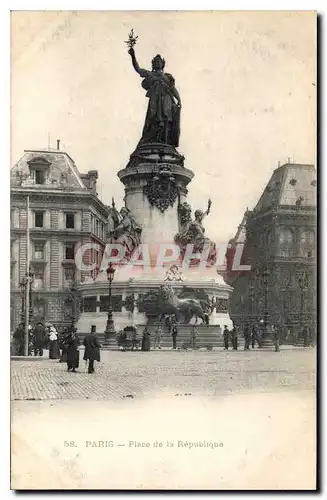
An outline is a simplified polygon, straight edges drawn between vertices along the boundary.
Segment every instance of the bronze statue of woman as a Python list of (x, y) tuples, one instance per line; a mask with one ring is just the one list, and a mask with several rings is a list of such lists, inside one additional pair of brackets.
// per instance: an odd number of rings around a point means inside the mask
[(165, 61), (160, 55), (156, 55), (152, 61), (152, 71), (147, 70), (140, 68), (135, 56), (135, 52), (132, 46), (128, 52), (131, 57), (133, 66), (136, 72), (143, 78), (142, 87), (147, 91), (146, 95), (149, 99), (149, 103), (142, 135), (140, 143), (158, 142), (178, 147), (179, 143), (180, 127), (180, 116), (181, 102), (179, 94), (175, 86), (175, 81), (172, 75), (168, 73), (164, 73)]

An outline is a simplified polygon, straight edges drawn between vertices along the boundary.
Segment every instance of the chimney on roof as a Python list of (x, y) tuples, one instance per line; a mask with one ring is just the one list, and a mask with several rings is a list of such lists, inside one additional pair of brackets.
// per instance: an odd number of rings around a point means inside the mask
[(278, 161), (278, 169), (280, 166), (280, 161)]
[(57, 150), (61, 149), (60, 148), (60, 139), (57, 139)]
[(291, 157), (288, 157), (288, 164), (292, 163), (291, 162)]

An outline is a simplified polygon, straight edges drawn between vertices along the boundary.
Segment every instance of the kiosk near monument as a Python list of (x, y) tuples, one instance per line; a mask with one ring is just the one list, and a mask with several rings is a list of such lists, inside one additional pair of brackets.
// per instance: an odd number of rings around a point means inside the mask
[[(142, 79), (142, 85), (149, 100), (141, 139), (126, 166), (117, 174), (125, 189), (124, 206), (118, 211), (113, 200), (108, 223), (108, 242), (124, 246), (125, 256), (115, 267), (115, 277), (112, 283), (112, 298), (119, 297), (120, 303), (119, 311), (112, 310), (116, 333), (130, 324), (140, 328), (153, 325), (164, 319), (166, 315), (173, 314), (179, 324), (179, 330), (189, 336), (189, 323), (197, 322), (199, 326), (199, 343), (218, 345), (224, 325), (233, 326), (228, 312), (229, 300), (232, 289), (217, 272), (215, 243), (206, 236), (203, 220), (210, 212), (211, 202), (210, 198), (206, 210), (195, 210), (194, 215), (187, 201), (188, 187), (195, 174), (185, 167), (185, 158), (177, 151), (180, 133), (181, 100), (172, 75), (164, 72), (165, 60), (158, 54), (152, 59), (152, 70), (141, 69), (137, 61), (134, 48), (136, 40), (132, 29), (127, 42), (133, 68)], [(96, 301), (96, 311), (82, 310), (77, 325), (78, 331), (82, 333), (89, 331), (90, 325), (96, 325), (100, 335), (105, 331), (108, 311), (100, 307), (101, 299), (108, 295), (107, 271), (103, 268), (94, 280), (89, 279), (78, 286), (84, 303), (91, 298)], [(159, 250), (164, 245), (178, 246), (180, 251), (176, 262), (168, 262), (160, 267), (155, 265)], [(131, 265), (131, 258), (143, 245), (148, 247), (150, 262), (146, 265)], [(207, 264), (199, 266), (199, 259), (193, 258), (188, 266), (182, 264), (188, 245), (192, 246), (194, 254), (206, 255)], [(112, 348), (116, 347), (116, 339), (112, 338), (107, 342)]]

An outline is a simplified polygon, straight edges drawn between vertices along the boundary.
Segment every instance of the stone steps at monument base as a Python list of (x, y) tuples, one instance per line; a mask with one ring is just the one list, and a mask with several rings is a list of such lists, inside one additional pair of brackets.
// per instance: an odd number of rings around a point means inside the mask
[[(212, 348), (224, 348), (223, 336), (219, 333), (212, 331), (207, 331), (208, 327), (198, 328), (198, 335), (196, 339), (196, 343), (197, 347), (201, 347), (212, 346)], [(191, 331), (189, 327), (180, 329), (176, 340), (177, 348), (183, 346), (190, 346), (191, 342)], [(172, 347), (173, 343), (171, 334), (167, 331), (162, 333), (161, 342), (161, 348), (168, 348)], [(100, 344), (105, 348), (105, 337), (104, 333), (98, 333), (97, 338)], [(154, 328), (149, 328), (151, 336), (150, 339), (151, 347), (153, 349), (155, 337)], [(240, 337), (238, 344), (240, 349), (244, 348), (244, 339)], [(144, 330), (139, 329), (137, 338), (139, 342), (141, 346), (142, 336), (141, 332)], [(79, 334), (80, 340), (82, 340), (86, 334)], [(209, 330), (213, 330), (213, 328), (209, 328)]]

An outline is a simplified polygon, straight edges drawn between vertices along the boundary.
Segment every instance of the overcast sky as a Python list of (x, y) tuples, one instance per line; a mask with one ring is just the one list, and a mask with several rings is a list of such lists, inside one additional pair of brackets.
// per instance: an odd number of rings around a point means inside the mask
[(189, 200), (193, 208), (206, 208), (208, 197), (213, 199), (212, 211), (206, 222), (207, 235), (217, 241), (233, 237), (247, 207), (253, 208), (279, 160), (283, 163), (290, 157), (299, 163), (315, 163), (316, 91), (316, 18), (314, 13), (253, 12), (16, 12), (12, 16), (12, 166), (23, 154), (24, 149), (47, 148), (49, 132), (52, 147), (56, 147), (56, 138), (61, 139), (61, 148), (71, 155), (81, 173), (96, 168), (99, 172), (99, 196), (107, 204), (114, 195), (118, 206), (122, 203), (123, 187), (115, 173), (125, 166), (141, 135), (147, 104), (140, 77), (134, 72), (124, 41), (132, 27), (139, 37), (135, 52), (141, 66), (151, 70), (151, 58), (159, 52), (166, 60), (166, 71), (173, 75), (182, 100), (181, 137), (179, 151), (186, 157), (185, 166), (194, 171), (195, 177), (189, 187)]

